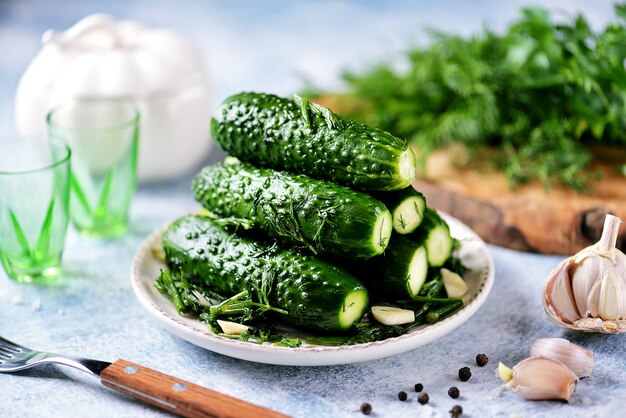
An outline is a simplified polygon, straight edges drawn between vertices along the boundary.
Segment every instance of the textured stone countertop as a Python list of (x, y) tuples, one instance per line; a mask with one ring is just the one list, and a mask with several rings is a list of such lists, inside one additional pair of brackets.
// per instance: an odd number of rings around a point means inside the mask
[[(467, 417), (620, 417), (626, 405), (626, 335), (597, 335), (566, 332), (549, 323), (541, 307), (541, 287), (546, 276), (561, 258), (521, 253), (493, 246), (489, 247), (496, 266), (495, 284), (485, 304), (471, 319), (443, 338), (407, 353), (369, 362), (327, 367), (287, 367), (252, 363), (219, 355), (193, 345), (165, 331), (140, 305), (132, 292), (129, 275), (132, 258), (138, 246), (152, 230), (196, 207), (189, 189), (189, 178), (167, 185), (140, 188), (132, 206), (130, 233), (121, 238), (106, 242), (86, 240), (70, 231), (65, 254), (63, 277), (56, 282), (39, 286), (15, 284), (0, 272), (0, 335), (27, 346), (110, 361), (123, 358), (297, 417), (359, 417), (359, 404), (366, 401), (372, 405), (375, 417), (425, 416), (446, 418), (452, 405), (461, 404)], [(0, 374), (2, 393), (0, 417), (142, 417), (168, 415), (156, 409), (105, 388), (96, 379), (72, 369), (55, 365), (16, 374)], [(530, 345), (536, 338), (562, 336), (596, 352), (596, 365), (592, 376), (581, 381), (571, 403), (526, 401), (504, 389), (495, 371), (499, 360), (511, 366), (528, 355)], [(420, 405), (412, 388), (420, 381), (431, 398), (427, 406)], [(460, 382), (456, 376), (458, 368), (468, 365), (474, 373), (468, 382)], [(481, 369), (474, 364), (474, 357), (483, 352), (488, 354), (491, 362)], [(447, 396), (449, 386), (458, 386), (462, 395), (456, 401)], [(397, 400), (397, 392), (408, 392), (408, 401)]]

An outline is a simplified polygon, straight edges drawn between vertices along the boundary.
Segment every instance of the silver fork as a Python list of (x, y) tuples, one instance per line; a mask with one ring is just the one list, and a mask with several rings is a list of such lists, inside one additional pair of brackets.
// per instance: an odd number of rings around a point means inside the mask
[(284, 414), (237, 399), (151, 369), (120, 359), (112, 363), (79, 357), (34, 350), (10, 341), (0, 336), (0, 373), (10, 373), (49, 363), (55, 363), (73, 367), (100, 378), (103, 385), (110, 388), (142, 400), (161, 408), (186, 417), (226, 417), (239, 416), (265, 418), (286, 417)]

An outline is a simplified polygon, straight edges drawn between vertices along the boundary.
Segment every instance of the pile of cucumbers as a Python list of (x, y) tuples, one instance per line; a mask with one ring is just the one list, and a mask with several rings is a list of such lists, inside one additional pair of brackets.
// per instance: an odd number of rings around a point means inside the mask
[[(216, 332), (241, 337), (266, 328), (267, 318), (274, 318), (321, 334), (353, 336), (367, 327), (383, 326), (370, 315), (366, 322), (363, 318), (374, 303), (410, 309), (422, 314), (421, 322), (432, 311), (450, 313), (462, 306), (459, 298), (449, 298), (441, 284), (441, 267), (459, 272), (459, 264), (452, 254), (456, 244), (445, 221), (433, 210), (427, 207), (424, 196), (410, 186), (415, 176), (415, 156), (406, 141), (379, 130), (334, 114), (327, 109), (297, 96), (293, 99), (258, 93), (240, 93), (225, 99), (211, 120), (211, 136), (230, 156), (223, 162), (206, 167), (196, 175), (192, 185), (195, 198), (204, 208), (204, 213), (180, 217), (165, 230), (162, 243), (167, 268), (156, 281), (156, 287), (172, 301), (180, 313), (194, 313), (207, 321)], [(417, 325), (419, 316), (404, 327)]]

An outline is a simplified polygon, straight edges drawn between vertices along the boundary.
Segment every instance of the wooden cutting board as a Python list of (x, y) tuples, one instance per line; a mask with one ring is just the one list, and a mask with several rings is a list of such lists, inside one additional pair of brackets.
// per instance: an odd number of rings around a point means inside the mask
[[(626, 160), (626, 153), (614, 150), (599, 152), (596, 168), (603, 172), (603, 176), (588, 193), (581, 194), (558, 186), (547, 192), (542, 183), (533, 183), (512, 190), (504, 176), (498, 172), (482, 172), (477, 169), (458, 168), (453, 162), (463, 150), (455, 147), (436, 151), (428, 160), (425, 176), (416, 180), (413, 187), (423, 192), (429, 205), (448, 213), (464, 222), (488, 242), (515, 249), (533, 252), (570, 255), (600, 239), (605, 215), (611, 212), (626, 221), (626, 177), (619, 171)], [(622, 226), (617, 247), (626, 250), (626, 227)]]
[[(488, 242), (506, 247), (524, 251), (552, 254), (572, 255), (579, 250), (597, 241), (600, 237), (606, 213), (615, 214), (626, 222), (626, 178), (621, 171), (626, 161), (626, 151), (613, 148), (595, 150), (596, 158), (595, 168), (604, 173), (602, 179), (594, 183), (590, 191), (583, 194), (559, 186), (547, 191), (542, 184), (534, 183), (512, 190), (502, 173), (481, 171), (481, 164), (472, 163), (473, 169), (460, 168), (454, 162), (468, 157), (461, 147), (452, 147), (437, 151), (428, 158), (426, 172), (414, 182), (414, 187), (426, 196), (429, 205), (446, 212), (464, 222)], [(349, 96), (328, 94), (314, 100), (340, 114), (360, 105)], [(622, 226), (618, 240), (618, 247), (626, 251), (626, 227)]]

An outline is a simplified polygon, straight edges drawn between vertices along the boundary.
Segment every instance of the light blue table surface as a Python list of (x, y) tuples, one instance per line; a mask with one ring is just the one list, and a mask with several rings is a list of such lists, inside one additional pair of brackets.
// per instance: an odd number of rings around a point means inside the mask
[[(541, 306), (541, 289), (548, 272), (563, 258), (528, 254), (489, 245), (496, 267), (495, 285), (485, 304), (469, 321), (441, 339), (410, 352), (375, 361), (330, 367), (282, 367), (240, 361), (199, 348), (165, 331), (142, 308), (131, 291), (130, 277), (131, 260), (141, 242), (156, 228), (196, 207), (189, 189), (191, 176), (164, 184), (140, 186), (131, 208), (131, 229), (125, 237), (109, 241), (86, 240), (69, 230), (61, 280), (41, 286), (15, 284), (0, 271), (0, 335), (28, 346), (111, 361), (123, 358), (297, 417), (360, 417), (359, 404), (369, 402), (373, 407), (372, 417), (448, 417), (451, 406), (461, 404), (467, 417), (622, 417), (626, 408), (626, 337), (565, 332), (548, 322)], [(521, 1), (443, 2), (436, 7), (428, 2), (399, 1), (385, 6), (375, 1), (270, 2), (112, 1), (102, 5), (92, 2), (49, 2), (31, 0), (0, 3), (0, 127), (4, 132), (12, 130), (12, 99), (19, 76), (38, 49), (39, 35), (48, 28), (64, 29), (86, 14), (103, 11), (177, 29), (196, 39), (207, 55), (216, 100), (241, 89), (258, 89), (286, 94), (298, 89), (300, 73), (328, 89), (338, 85), (337, 74), (342, 68), (400, 50), (411, 39), (417, 39), (424, 24), (461, 33), (477, 30), (485, 21), (498, 29), (513, 18)], [(70, 368), (48, 367), (13, 375), (0, 375), (0, 417), (138, 417), (169, 416), (161, 411), (104, 388), (97, 380)], [(571, 403), (526, 401), (504, 389), (495, 371), (499, 360), (511, 366), (528, 356), (529, 346), (537, 338), (563, 336), (596, 352), (596, 364), (592, 377), (582, 380)], [(610, 2), (552, 1), (543, 4), (572, 11), (582, 10), (598, 28), (612, 16)], [(431, 399), (426, 407), (417, 403), (413, 385), (422, 382)], [(467, 382), (459, 382), (455, 372), (462, 366), (470, 366), (474, 376)], [(485, 368), (475, 367), (474, 356), (485, 352), (491, 360)], [(446, 394), (450, 385), (459, 387), (462, 396), (455, 401)], [(402, 389), (410, 395), (405, 403), (396, 398)], [(209, 160), (218, 161), (222, 155), (215, 151)]]

